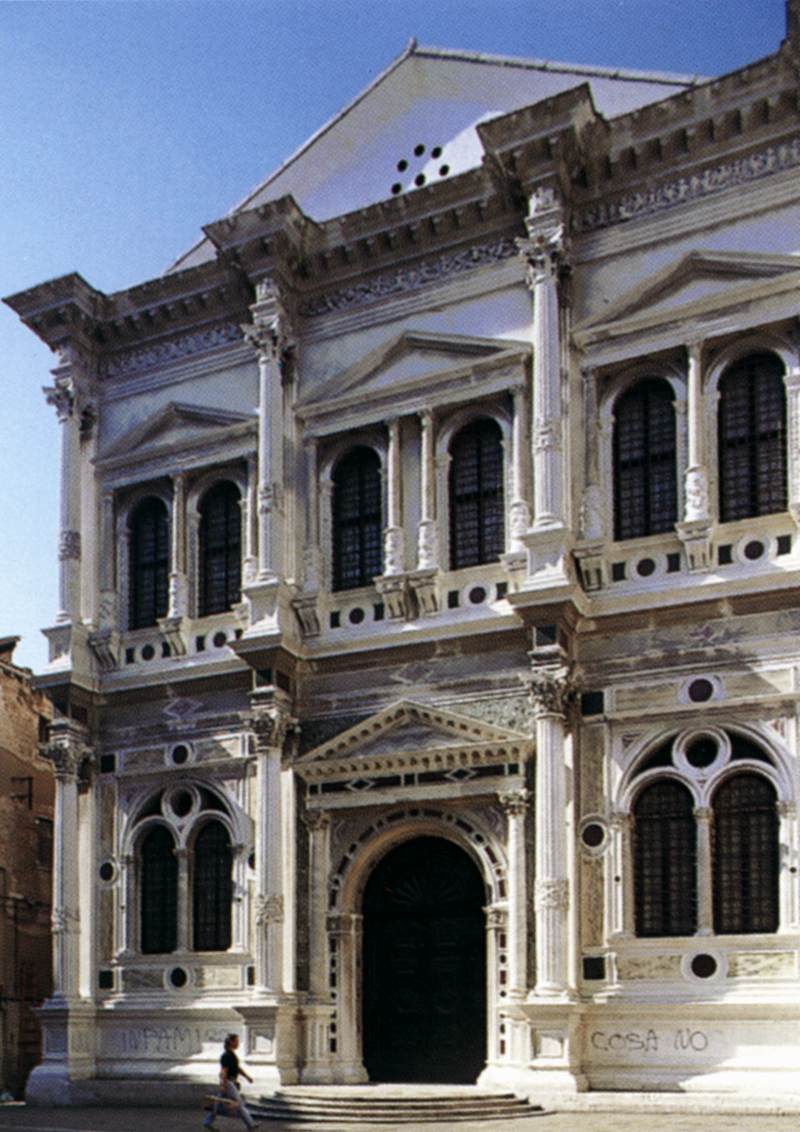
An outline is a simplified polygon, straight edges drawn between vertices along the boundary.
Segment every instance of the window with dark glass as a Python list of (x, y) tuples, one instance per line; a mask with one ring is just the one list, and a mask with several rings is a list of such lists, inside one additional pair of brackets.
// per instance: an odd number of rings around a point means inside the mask
[(382, 497), (380, 461), (373, 449), (358, 447), (353, 449), (338, 462), (333, 473), (333, 589), (343, 590), (372, 584), (374, 577), (382, 574)]
[(195, 950), (227, 950), (231, 943), (232, 855), (229, 834), (221, 822), (209, 820), (200, 830), (195, 840), (194, 850), (193, 903), (193, 945)]
[(712, 850), (713, 874), (714, 930), (721, 934), (775, 932), (778, 926), (778, 886), (779, 864), (778, 820), (775, 789), (768, 780), (756, 773), (739, 773), (723, 782), (714, 794), (712, 802), (713, 822)]
[(169, 564), (169, 527), (166, 508), (163, 502), (156, 498), (148, 498), (141, 502), (132, 514), (130, 522), (130, 627), (134, 629), (155, 625), (158, 618), (165, 616), (168, 608)]
[(729, 369), (720, 381), (718, 427), (720, 502), (720, 519), (728, 521), (785, 511), (787, 504), (786, 404), (782, 363), (774, 354), (760, 353), (744, 358)]
[(471, 423), (457, 433), (450, 446), (450, 550), (451, 568), (456, 569), (496, 561), (504, 550), (504, 513), (502, 433), (498, 424), (493, 420), (482, 418)]
[(667, 382), (657, 379), (649, 379), (639, 382), (618, 400), (615, 411), (613, 451), (614, 473), (614, 513), (615, 539), (620, 540), (645, 536), (671, 530), (677, 518), (677, 494), (675, 420), (672, 389)]
[(241, 519), (240, 494), (234, 483), (224, 482), (216, 485), (205, 494), (200, 505), (200, 588), (199, 615), (203, 616), (228, 610), (241, 598)]
[(145, 835), (140, 849), (140, 885), (141, 949), (144, 954), (160, 954), (174, 951), (177, 944), (177, 907), (178, 863), (174, 852), (175, 844), (172, 835), (165, 826), (156, 826)]
[(642, 937), (691, 935), (696, 929), (697, 913), (696, 860), (696, 829), (692, 796), (686, 788), (672, 779), (663, 779), (644, 788), (637, 798), (634, 809), (634, 878), (636, 935)]

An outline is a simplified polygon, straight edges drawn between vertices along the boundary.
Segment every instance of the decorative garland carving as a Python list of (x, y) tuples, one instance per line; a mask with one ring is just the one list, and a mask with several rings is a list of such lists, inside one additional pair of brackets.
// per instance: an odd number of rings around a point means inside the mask
[(282, 895), (278, 894), (271, 895), (260, 895), (256, 897), (255, 906), (256, 925), (261, 926), (266, 924), (283, 922), (284, 917), (284, 900)]
[(704, 169), (690, 176), (625, 195), (612, 202), (599, 202), (586, 208), (574, 217), (574, 230), (584, 232), (598, 230), (617, 224), (662, 212), (679, 205), (703, 198), (723, 190), (752, 182), (773, 174), (796, 168), (800, 163), (800, 136), (790, 141), (733, 161)]
[(133, 374), (177, 361), (193, 354), (225, 346), (233, 342), (242, 342), (242, 332), (238, 324), (231, 322), (182, 335), (168, 341), (110, 356), (106, 359), (103, 367), (105, 376), (111, 378)]
[(453, 254), (444, 254), (409, 268), (403, 268), (339, 290), (307, 299), (299, 308), (299, 314), (309, 317), (350, 309), (395, 295), (412, 292), (432, 283), (440, 283), (452, 276), (477, 268), (501, 262), (513, 257), (517, 251), (514, 239), (502, 238), (488, 244), (474, 246)]
[(535, 903), (536, 909), (547, 909), (566, 910), (569, 905), (569, 884), (567, 880), (537, 880), (534, 887)]

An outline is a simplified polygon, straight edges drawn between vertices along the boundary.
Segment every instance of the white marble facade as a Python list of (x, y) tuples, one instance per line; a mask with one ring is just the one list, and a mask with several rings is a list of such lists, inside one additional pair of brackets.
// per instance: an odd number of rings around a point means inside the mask
[[(57, 707), (46, 751), (56, 766), (55, 991), (43, 1010), (44, 1058), (28, 1085), (34, 1101), (127, 1094), (144, 1077), (157, 1097), (212, 1080), (221, 1036), (236, 1028), (261, 1091), (296, 1082), (356, 1082), (373, 1075), (369, 1010), (382, 976), (369, 878), (409, 842), (455, 845), (480, 879), (480, 1006), (455, 1015), (480, 1059), (474, 1078), (533, 1096), (588, 1089), (793, 1090), (800, 953), (797, 795), (800, 543), (800, 289), (796, 11), (790, 2), (788, 38), (774, 56), (713, 81), (502, 60), (411, 46), (385, 74), (162, 277), (109, 296), (72, 274), (6, 300), (59, 357), (49, 390), (62, 433), (60, 601), (42, 681)], [(451, 514), (462, 442), (477, 421), (496, 465), (491, 530), (468, 565), (459, 560), (463, 513)], [(769, 370), (772, 424), (730, 457), (729, 375), (746, 372), (741, 396)], [(740, 786), (766, 799), (749, 861), (727, 861), (728, 801)], [(348, 574), (342, 468), (359, 469), (355, 556), (366, 575)], [(207, 508), (215, 490), (237, 560), (210, 559)], [(661, 789), (681, 811), (647, 827), (646, 802)], [(647, 451), (634, 460), (626, 446), (640, 425)], [(628, 468), (647, 500), (626, 496)], [(741, 472), (749, 500), (728, 501)], [(761, 902), (735, 878), (748, 870)]]

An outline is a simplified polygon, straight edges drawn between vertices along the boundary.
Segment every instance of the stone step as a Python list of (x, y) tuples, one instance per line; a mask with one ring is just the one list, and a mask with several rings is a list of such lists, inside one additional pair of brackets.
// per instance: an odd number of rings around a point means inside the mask
[(438, 1094), (417, 1093), (414, 1089), (372, 1091), (368, 1088), (321, 1089), (313, 1087), (282, 1090), (251, 1105), (252, 1113), (262, 1119), (282, 1120), (289, 1122), (399, 1124), (421, 1122), (495, 1121), (516, 1119), (531, 1115), (540, 1110), (512, 1094), (484, 1093), (447, 1089)]

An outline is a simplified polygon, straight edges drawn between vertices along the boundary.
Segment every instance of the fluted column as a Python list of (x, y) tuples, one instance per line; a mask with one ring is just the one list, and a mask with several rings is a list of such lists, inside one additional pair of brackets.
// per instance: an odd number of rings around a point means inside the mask
[(189, 934), (189, 924), (191, 916), (190, 905), (192, 894), (190, 888), (188, 849), (184, 846), (177, 846), (172, 850), (177, 862), (177, 918), (176, 951), (185, 952), (194, 946)]
[(789, 508), (796, 525), (800, 527), (800, 366), (793, 366), (784, 377), (786, 387), (787, 401), (788, 463), (788, 486)]
[(597, 390), (597, 371), (593, 368), (586, 368), (582, 371), (584, 398), (584, 453), (585, 479), (582, 498), (580, 524), (582, 538), (589, 540), (602, 540), (605, 535), (605, 520), (601, 486), (599, 451), (600, 427), (598, 417)]
[(115, 570), (117, 554), (114, 534), (115, 526), (115, 503), (113, 490), (104, 490), (101, 495), (100, 508), (99, 586), (100, 584), (99, 623), (100, 629), (117, 629), (119, 624), (118, 595)]
[(305, 439), (306, 467), (306, 522), (304, 564), (304, 589), (308, 592), (316, 592), (321, 588), (322, 556), (320, 541), (320, 501), (318, 442), (314, 436)]
[(400, 422), (399, 418), (392, 418), (388, 424), (387, 490), (387, 524), (384, 534), (384, 576), (400, 575), (404, 570), (404, 534), (402, 524), (402, 484)]
[(434, 431), (434, 419), (431, 409), (425, 409), (419, 412), (421, 431), (420, 492), (420, 518), (418, 529), (417, 569), (422, 570), (436, 569), (438, 565), (438, 555), (436, 521), (437, 510), (436, 499), (436, 481)]
[(543, 188), (534, 195), (527, 223), (529, 238), (517, 242), (527, 265), (527, 277), (533, 300), (533, 409), (532, 432), (534, 482), (534, 508), (533, 529), (539, 529), (563, 525), (564, 511), (561, 345), (559, 300), (559, 276), (564, 265), (566, 252), (565, 226), (563, 213), (552, 189)]
[(171, 532), (171, 566), (169, 582), (169, 603), (167, 617), (178, 618), (188, 615), (188, 585), (186, 545), (186, 473), (178, 473), (172, 477), (173, 495)]
[(520, 385), (512, 390), (513, 415), (512, 420), (511, 482), (511, 498), (508, 517), (508, 549), (510, 553), (524, 552), (525, 547), (522, 538), (530, 526), (531, 517), (526, 488), (526, 464), (525, 443), (527, 406), (525, 390)]
[(254, 709), (252, 723), (256, 738), (257, 764), (256, 881), (256, 931), (255, 948), (256, 990), (262, 994), (277, 994), (282, 991), (283, 967), (282, 956), (284, 905), (282, 862), (283, 852), (281, 763), (285, 739), (294, 722), (288, 713), (288, 704), (274, 703), (268, 707)]
[(696, 826), (697, 864), (696, 868), (697, 882), (697, 921), (696, 934), (700, 936), (713, 935), (713, 912), (711, 875), (712, 865), (711, 836), (711, 810), (707, 807), (697, 807), (694, 811)]
[(309, 925), (309, 990), (313, 1000), (325, 1003), (329, 997), (328, 944), (327, 940), (328, 882), (330, 847), (330, 814), (323, 811), (311, 811), (306, 815), (305, 822), (310, 834), (310, 902)]
[(53, 906), (52, 910), (54, 981), (52, 1000), (73, 1000), (79, 996), (80, 927), (78, 792), (78, 775), (81, 763), (88, 752), (81, 732), (65, 720), (51, 726), (50, 740), (42, 752), (54, 765), (55, 782), (53, 881)]
[(69, 363), (53, 371), (56, 378), (56, 385), (45, 389), (47, 402), (55, 406), (61, 430), (59, 567), (59, 605), (57, 623), (76, 622), (80, 619), (81, 584), (80, 579), (81, 564), (80, 503), (80, 421), (75, 384), (70, 372), (71, 368)]
[(606, 889), (606, 920), (611, 937), (628, 938), (634, 935), (634, 893), (632, 859), (632, 846), (633, 818), (628, 812), (616, 811), (611, 815), (610, 830), (611, 849), (605, 873)]
[(527, 990), (527, 886), (525, 840), (525, 819), (529, 804), (530, 791), (523, 789), (498, 796), (507, 820), (508, 898), (508, 971), (509, 995), (518, 1000), (524, 997)]
[(708, 471), (705, 460), (705, 448), (704, 437), (705, 419), (702, 380), (702, 343), (696, 342), (687, 346), (688, 364), (688, 405), (687, 409), (688, 461), (685, 478), (684, 518), (686, 522), (709, 519)]
[(536, 872), (534, 889), (536, 920), (536, 995), (541, 997), (564, 996), (569, 990), (567, 921), (569, 900), (566, 816), (567, 787), (565, 758), (566, 704), (572, 689), (568, 669), (560, 664), (533, 668), (531, 675), (531, 691), (536, 723), (536, 796), (535, 838)]

